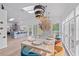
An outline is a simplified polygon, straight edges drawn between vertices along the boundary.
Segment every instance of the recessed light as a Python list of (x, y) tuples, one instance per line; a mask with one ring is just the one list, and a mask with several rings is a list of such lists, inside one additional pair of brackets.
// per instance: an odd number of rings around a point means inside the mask
[(12, 21), (16, 18), (10, 18), (9, 21)]

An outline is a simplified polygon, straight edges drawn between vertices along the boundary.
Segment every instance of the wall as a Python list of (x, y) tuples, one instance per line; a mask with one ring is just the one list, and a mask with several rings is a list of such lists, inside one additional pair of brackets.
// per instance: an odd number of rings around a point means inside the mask
[(2, 23), (4, 24), (0, 24), (0, 28), (2, 27), (4, 29), (0, 29), (0, 33), (1, 33), (0, 36), (0, 49), (3, 48), (7, 47), (7, 11), (3, 10), (0, 9), (0, 21), (4, 22)]

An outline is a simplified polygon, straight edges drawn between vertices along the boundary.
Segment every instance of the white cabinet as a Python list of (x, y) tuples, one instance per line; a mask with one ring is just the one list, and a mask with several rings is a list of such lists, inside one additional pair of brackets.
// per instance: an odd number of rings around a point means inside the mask
[(0, 49), (3, 48), (7, 47), (7, 11), (3, 10), (0, 9)]
[(75, 16), (78, 16), (79, 14), (79, 5), (78, 5), (75, 10), (76, 12), (75, 11)]
[(65, 29), (64, 34), (64, 39), (65, 43), (64, 41), (66, 47), (69, 49), (69, 42), (70, 44), (69, 37), (69, 22), (67, 22), (66, 24), (65, 22), (64, 31)]
[(76, 11), (72, 11), (67, 17), (67, 20), (71, 20), (74, 16), (74, 12)]
[(76, 56), (79, 56), (79, 45), (77, 45), (76, 48)]
[(76, 55), (79, 56), (79, 5), (78, 5), (75, 10), (75, 12), (76, 18), (75, 16), (76, 20)]
[(79, 56), (79, 16), (77, 17), (76, 18), (76, 55)]
[(70, 55), (77, 55), (75, 54), (76, 52), (76, 43), (75, 45), (76, 41), (75, 43), (76, 38), (75, 34), (76, 36), (76, 28), (75, 15), (73, 14), (75, 14), (73, 10), (67, 17), (65, 21), (64, 20), (62, 26), (63, 24), (63, 28), (64, 32), (63, 30), (64, 35), (63, 33), (64, 37), (63, 35), (64, 39), (63, 37), (64, 43), (64, 44), (66, 48)]
[[(62, 24), (63, 28), (62, 27), (63, 31), (61, 32), (65, 33), (63, 35), (63, 41), (65, 42), (63, 42), (66, 48), (70, 55), (74, 55), (79, 56), (79, 5), (73, 10), (74, 11), (70, 13), (72, 14), (69, 14), (65, 20), (64, 20)], [(74, 12), (75, 13), (73, 13), (73, 12)], [(73, 15), (74, 14), (74, 17)], [(73, 17), (72, 18), (72, 16), (73, 16)]]
[(70, 26), (69, 38), (70, 36), (69, 40), (70, 38), (70, 50), (72, 55), (75, 55), (75, 50), (76, 48), (75, 49), (76, 43), (75, 45), (76, 41), (75, 43), (76, 37), (75, 33), (76, 35), (76, 31), (75, 27), (76, 29), (75, 23), (76, 25), (74, 17), (69, 23), (70, 23), (69, 27)]
[(64, 24), (64, 29), (63, 33), (64, 31), (64, 36), (63, 41), (64, 39), (64, 44), (67, 50), (69, 51), (70, 55), (75, 55), (75, 38), (76, 40), (75, 35), (75, 24), (74, 19), (72, 19), (70, 20), (65, 23)]
[(76, 18), (76, 41), (78, 41), (79, 39), (79, 16), (77, 17)]

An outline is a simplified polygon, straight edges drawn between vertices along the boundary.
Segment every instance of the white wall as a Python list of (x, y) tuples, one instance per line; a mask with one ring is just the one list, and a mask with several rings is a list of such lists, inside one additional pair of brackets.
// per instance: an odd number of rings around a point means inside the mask
[[(7, 47), (7, 11), (3, 10), (0, 9), (0, 21), (3, 21), (3, 24), (0, 24), (0, 27), (4, 27), (2, 28), (4, 29), (0, 30), (1, 35), (0, 33), (0, 49), (3, 48)], [(5, 39), (4, 37), (5, 35)]]

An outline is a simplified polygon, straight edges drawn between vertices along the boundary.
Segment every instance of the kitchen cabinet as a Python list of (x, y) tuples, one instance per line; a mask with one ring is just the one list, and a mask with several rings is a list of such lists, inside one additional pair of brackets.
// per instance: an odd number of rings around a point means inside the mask
[(79, 16), (79, 4), (75, 9), (75, 16)]
[(79, 16), (77, 16), (76, 19), (76, 55), (79, 56)]
[(3, 10), (0, 9), (0, 49), (7, 47), (7, 11)]
[[(74, 55), (79, 56), (79, 5), (74, 9), (73, 10), (67, 17), (63, 22), (62, 25), (62, 29), (63, 31), (61, 32), (65, 33), (63, 35), (63, 42), (66, 48), (70, 55), (76, 56)], [(73, 16), (73, 17), (72, 18), (72, 16)], [(68, 25), (68, 23), (69, 23), (69, 24)]]
[(75, 45), (76, 42), (75, 41), (76, 37), (75, 36), (76, 31), (75, 27), (76, 29), (75, 24), (75, 20), (73, 19), (71, 20), (70, 21), (70, 33), (69, 31), (70, 36), (69, 34), (70, 40), (70, 50), (72, 55), (75, 55), (75, 49), (76, 43)]
[(75, 14), (73, 10), (67, 17), (65, 20), (64, 22), (63, 20), (63, 26), (62, 24), (63, 28), (63, 34), (64, 32), (63, 36), (63, 39), (65, 47), (71, 56), (72, 55), (76, 55), (76, 26), (75, 15), (73, 14)]
[(76, 45), (76, 56), (79, 56), (79, 45)]
[(76, 32), (75, 26), (74, 19), (73, 19), (69, 21), (64, 24), (64, 30), (63, 28), (64, 32), (63, 30), (64, 33), (63, 38), (64, 36), (63, 41), (64, 39), (64, 44), (67, 50), (69, 51), (70, 55), (75, 55), (75, 45), (76, 47), (75, 42), (75, 38), (76, 40), (75, 33), (76, 33), (75, 30)]
[(69, 22), (67, 22), (66, 24), (65, 22), (64, 31), (64, 39), (65, 43), (64, 41), (66, 47), (69, 49), (70, 49), (69, 43), (70, 45), (69, 34)]
[(79, 16), (77, 17), (76, 18), (76, 41), (78, 41), (79, 39)]
[(15, 31), (10, 33), (11, 37), (15, 39), (18, 38), (22, 38), (27, 36), (27, 32), (25, 31)]

